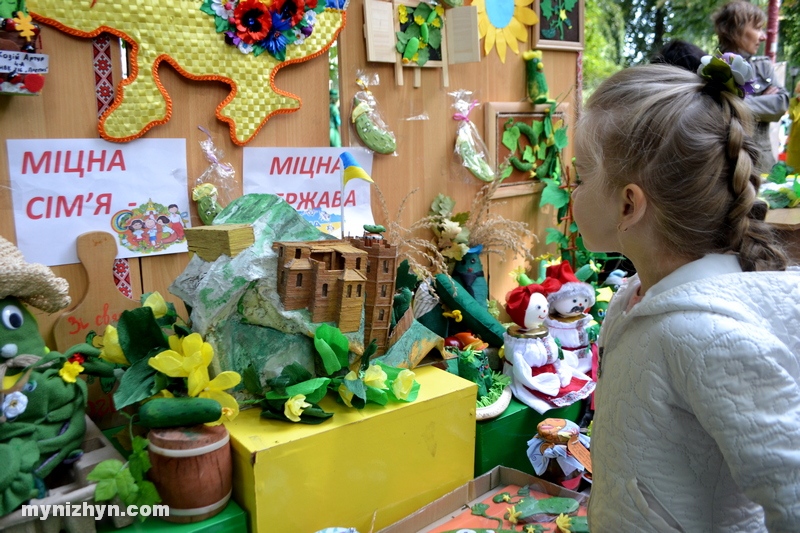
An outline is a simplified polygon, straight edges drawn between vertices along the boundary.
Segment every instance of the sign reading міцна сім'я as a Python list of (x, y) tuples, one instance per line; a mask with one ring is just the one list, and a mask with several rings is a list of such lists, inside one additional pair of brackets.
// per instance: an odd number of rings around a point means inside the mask
[(78, 262), (75, 243), (78, 236), (89, 231), (106, 231), (115, 235), (118, 246), (117, 258), (124, 258), (187, 252), (187, 245), (183, 228), (189, 225), (185, 139), (139, 139), (122, 145), (98, 139), (31, 139), (33, 140), (6, 140), (17, 244), (27, 261), (51, 266)]

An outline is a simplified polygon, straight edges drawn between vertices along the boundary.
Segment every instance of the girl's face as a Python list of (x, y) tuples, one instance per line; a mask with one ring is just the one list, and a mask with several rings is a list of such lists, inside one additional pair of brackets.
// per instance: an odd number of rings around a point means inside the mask
[(747, 25), (740, 37), (739, 45), (741, 50), (751, 55), (757, 55), (760, 43), (766, 40), (766, 35), (762, 26), (756, 23), (752, 23)]
[(169, 207), (168, 210), (171, 213), (177, 213), (178, 209), (179, 208), (172, 206), (174, 207)]
[(594, 164), (590, 155), (591, 151), (587, 149), (594, 140), (585, 133), (586, 129), (577, 128), (575, 136), (576, 146), (576, 167), (579, 179), (578, 186), (572, 191), (573, 209), (573, 214), (579, 230), (583, 238), (583, 242), (587, 249), (593, 252), (619, 252), (619, 242), (617, 233), (618, 215), (618, 203), (614, 194), (607, 189), (603, 176), (602, 168)]
[(132, 226), (134, 229), (135, 230), (142, 229), (142, 223), (137, 221), (132, 224)]

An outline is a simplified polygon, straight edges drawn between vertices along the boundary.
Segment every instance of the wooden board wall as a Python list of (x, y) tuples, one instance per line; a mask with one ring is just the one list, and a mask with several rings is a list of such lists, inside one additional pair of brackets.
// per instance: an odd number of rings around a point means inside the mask
[[(375, 155), (372, 175), (386, 197), (390, 216), (394, 216), (401, 200), (412, 190), (418, 187), (401, 216), (405, 226), (427, 214), (432, 199), (440, 192), (455, 198), (458, 210), (467, 210), (482, 184), (457, 165), (453, 152), (456, 128), (449, 93), (460, 88), (470, 90), (479, 101), (516, 102), (525, 99), (524, 61), (510, 51), (504, 65), (494, 51), (479, 63), (450, 65), (450, 87), (444, 89), (438, 69), (422, 69), (422, 87), (414, 88), (410, 71), (404, 86), (395, 86), (393, 65), (367, 63), (363, 29), (363, 0), (352, 0), (349, 7), (347, 25), (340, 38), (340, 74), (344, 146), (350, 142), (349, 117), (357, 72), (365, 69), (380, 75), (381, 85), (372, 89), (398, 139), (398, 156)], [(91, 42), (42, 27), (43, 52), (50, 55), (50, 68), (41, 97), (0, 96), (0, 230), (0, 235), (15, 242), (5, 139), (97, 138), (97, 126)], [(159, 74), (173, 101), (172, 120), (147, 132), (146, 138), (187, 138), (187, 163), (190, 188), (208, 165), (197, 144), (206, 137), (196, 126), (205, 126), (225, 153), (224, 161), (236, 167), (240, 195), (243, 148), (231, 143), (227, 125), (214, 118), (215, 107), (228, 95), (228, 86), (218, 82), (188, 81), (163, 62)], [(273, 116), (248, 147), (283, 146), (308, 147), (328, 145), (328, 65), (325, 56), (282, 69), (276, 76), (276, 86), (301, 97), (304, 104), (298, 112)], [(130, 260), (135, 295), (156, 290), (169, 297), (167, 288), (188, 262), (187, 253)], [(576, 52), (544, 51), (545, 71), (553, 98), (566, 95), (573, 111), (577, 68)], [(554, 212), (538, 210), (538, 194), (503, 199), (495, 208), (506, 217), (526, 221), (541, 238), (535, 253), (544, 253), (544, 228), (553, 225)], [(506, 292), (514, 286), (506, 274), (521, 261), (500, 262), (492, 258), (489, 267), (491, 294), (502, 301)], [(86, 276), (80, 264), (54, 267), (55, 273), (68, 279), (74, 306), (85, 294)], [(52, 324), (57, 315), (37, 314), (43, 335), (52, 347)], [(482, 133), (484, 121), (482, 108), (477, 108), (470, 117)], [(112, 46), (115, 84), (119, 79), (119, 53), (116, 44)], [(372, 211), (379, 223), (386, 219), (375, 198)], [(192, 224), (201, 223), (192, 205)], [(407, 120), (426, 114), (427, 120)]]

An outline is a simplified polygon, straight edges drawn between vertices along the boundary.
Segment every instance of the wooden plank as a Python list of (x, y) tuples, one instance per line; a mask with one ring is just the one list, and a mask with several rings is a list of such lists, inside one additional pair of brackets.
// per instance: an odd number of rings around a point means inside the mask
[(800, 207), (789, 209), (772, 209), (768, 211), (765, 221), (773, 226), (775, 229), (793, 231), (800, 229)]
[(102, 335), (107, 325), (114, 325), (122, 311), (139, 307), (139, 302), (127, 298), (118, 291), (113, 280), (112, 269), (117, 249), (116, 237), (108, 232), (90, 232), (80, 235), (76, 244), (78, 256), (86, 272), (88, 283), (85, 295), (75, 307), (59, 316), (53, 327), (57, 350), (63, 352), (68, 348), (83, 341), (87, 333), (92, 330)]

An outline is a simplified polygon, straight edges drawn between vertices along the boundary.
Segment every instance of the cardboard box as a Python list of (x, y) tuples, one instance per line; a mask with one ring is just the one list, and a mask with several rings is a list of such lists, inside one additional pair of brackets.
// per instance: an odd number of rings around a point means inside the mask
[(252, 533), (310, 533), (329, 527), (352, 527), (365, 532), (375, 530), (388, 526), (472, 479), (475, 436), (475, 384), (433, 367), (414, 369), (421, 389), (415, 402), (391, 402), (385, 406), (369, 405), (361, 411), (338, 403), (328, 394), (319, 405), (335, 415), (320, 425), (295, 424), (260, 418), (260, 409), (246, 410), (225, 427), (230, 431), (234, 457), (234, 498), (248, 512)]
[(497, 418), (477, 422), (475, 450), (474, 476), (477, 477), (500, 465), (516, 469), (529, 474), (534, 475), (533, 468), (527, 456), (527, 443), (536, 433), (537, 424), (547, 418), (565, 418), (575, 422), (581, 413), (581, 405), (579, 401), (567, 407), (549, 410), (545, 414), (541, 414), (513, 398), (506, 411)]
[(485, 474), (472, 480), (394, 524), (378, 531), (378, 533), (424, 533), (446, 523), (465, 511), (468, 506), (472, 506), (490, 496), (499, 489), (508, 485), (530, 486), (534, 490), (554, 496), (573, 498), (583, 507), (588, 503), (588, 496), (564, 488), (514, 469), (498, 466)]

